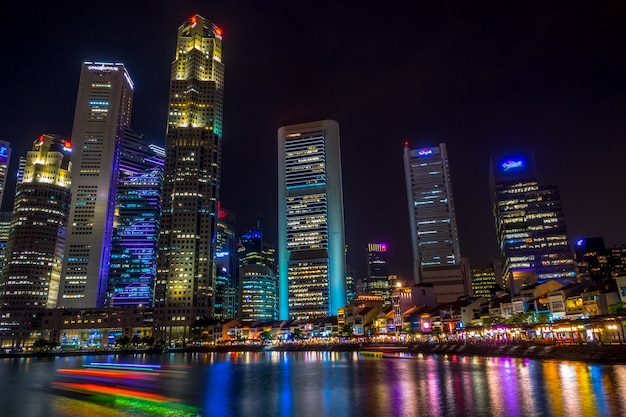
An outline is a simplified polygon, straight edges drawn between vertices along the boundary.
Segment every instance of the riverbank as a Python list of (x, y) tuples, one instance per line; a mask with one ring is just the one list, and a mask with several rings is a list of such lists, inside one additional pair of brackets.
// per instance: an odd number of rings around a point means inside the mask
[(397, 353), (404, 353), (403, 357), (414, 355), (450, 356), (454, 355), (492, 357), (509, 357), (539, 359), (580, 361), (605, 364), (626, 364), (626, 345), (602, 345), (598, 344), (576, 345), (505, 344), (401, 344), (387, 345), (362, 343), (358, 344), (327, 344), (288, 343), (274, 346), (264, 346), (256, 344), (201, 346), (164, 350), (152, 348), (140, 349), (85, 349), (61, 351), (4, 353), (0, 354), (0, 358), (18, 358), (68, 356), (103, 355), (154, 354), (204, 353), (215, 352), (237, 352), (282, 351), (286, 352), (303, 351), (331, 351), (336, 352), (357, 351), (378, 352), (391, 357), (398, 357)]

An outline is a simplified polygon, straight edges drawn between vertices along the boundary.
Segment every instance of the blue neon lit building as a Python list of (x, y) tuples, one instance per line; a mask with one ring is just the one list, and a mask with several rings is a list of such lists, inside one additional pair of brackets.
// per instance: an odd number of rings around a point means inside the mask
[(157, 251), (161, 204), (160, 195), (163, 176), (163, 153), (153, 146), (148, 145), (140, 135), (127, 128), (122, 141), (118, 184), (117, 188), (115, 217), (106, 300), (106, 307), (153, 307)]
[(490, 190), (498, 243), (500, 247), (502, 263), (502, 276), (505, 284), (513, 293), (517, 293), (523, 285), (555, 280), (565, 285), (576, 280), (575, 264), (572, 250), (570, 249), (563, 210), (557, 186), (539, 184), (532, 150), (491, 156), (490, 168)]
[(339, 130), (339, 124), (331, 119), (313, 122), (281, 127), (278, 132), (278, 205), (279, 307), (280, 320), (307, 319), (315, 317), (336, 316), (339, 309), (346, 305), (346, 272), (344, 217)]

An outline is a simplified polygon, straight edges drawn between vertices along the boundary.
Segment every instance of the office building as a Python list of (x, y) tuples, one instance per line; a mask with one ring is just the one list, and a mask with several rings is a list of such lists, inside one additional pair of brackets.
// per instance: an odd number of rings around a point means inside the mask
[(438, 301), (443, 303), (455, 301), (460, 296), (467, 295), (469, 286), (469, 271), (462, 261), (456, 219), (447, 149), (444, 143), (434, 147), (410, 148), (408, 142), (404, 144), (404, 166), (413, 257), (414, 284), (432, 284)]
[(337, 315), (338, 308), (343, 308), (346, 303), (346, 276), (344, 217), (339, 126), (333, 119), (313, 122), (280, 127), (278, 131), (278, 203), (279, 309), (280, 319), (306, 319), (317, 317)]
[(565, 285), (576, 280), (576, 276), (572, 250), (570, 249), (563, 210), (557, 186), (539, 185), (532, 151), (520, 151), (492, 156), (490, 166), (490, 188), (497, 240), (500, 248), (504, 281), (508, 290), (515, 294), (525, 285), (553, 280)]
[(470, 269), (472, 293), (473, 296), (490, 298), (496, 295), (496, 291), (503, 291), (502, 279), (501, 262), (498, 258), (489, 263), (472, 265)]
[(384, 243), (369, 243), (367, 249), (367, 275), (366, 279), (367, 293), (377, 295), (383, 297), (383, 309), (391, 305), (391, 294), (392, 290), (387, 267), (387, 245)]
[(582, 273), (581, 279), (588, 278), (594, 282), (599, 283), (615, 277), (626, 275), (626, 246), (614, 246), (607, 248), (602, 237), (589, 237), (576, 240), (574, 247), (577, 266)]
[(260, 218), (256, 228), (239, 234), (237, 241), (237, 250), (239, 262), (239, 280), (241, 292), (240, 311), (240, 322), (245, 323), (275, 321), (278, 317), (278, 299), (276, 270), (275, 247), (263, 241)]
[(3, 197), (4, 193), (7, 183), (8, 172), (11, 154), (11, 150), (10, 143), (5, 141), (0, 141), (0, 207), (4, 201)]
[(163, 162), (162, 152), (155, 152), (154, 147), (150, 147), (142, 137), (129, 128), (126, 128), (123, 135), (115, 208), (116, 206), (106, 301), (106, 307), (120, 307), (129, 308), (153, 306), (157, 251), (157, 246), (161, 205), (160, 201), (163, 173)]
[(11, 225), (12, 211), (1, 211), (0, 214), (0, 277), (5, 264), (6, 254), (6, 250), (8, 242)]
[(73, 143), (56, 135), (44, 134), (35, 140), (31, 151), (27, 153), (26, 164), (22, 181), (16, 186), (16, 190), (11, 225), (6, 252), (6, 259), (0, 283), (0, 337), (4, 343), (20, 346), (29, 338), (31, 342), (37, 337), (31, 335), (31, 331), (41, 327), (41, 315), (45, 309), (57, 307), (65, 240), (70, 208), (71, 167), (70, 158)]
[(235, 229), (236, 225), (236, 219), (235, 214), (231, 211), (225, 209), (218, 203), (218, 214), (216, 224), (216, 245), (215, 260), (216, 268), (213, 309), (214, 307), (213, 317), (218, 320), (222, 320), (228, 318), (235, 318), (237, 314), (237, 242)]
[(133, 94), (133, 83), (124, 65), (120, 63), (85, 62), (82, 66), (75, 109), (72, 138), (75, 148), (70, 217), (63, 268), (59, 306), (69, 308), (90, 308), (103, 307), (105, 303), (114, 223), (115, 207), (121, 143), (125, 128), (130, 125)]
[(215, 238), (218, 209), (221, 162), (224, 78), (224, 64), (222, 60), (222, 31), (214, 24), (198, 15), (194, 15), (178, 28), (175, 55), (171, 70), (166, 140), (166, 152), (162, 198), (162, 209), (155, 293), (155, 325), (162, 333), (156, 337), (184, 338), (189, 336), (189, 328), (197, 318), (211, 317), (213, 309)]

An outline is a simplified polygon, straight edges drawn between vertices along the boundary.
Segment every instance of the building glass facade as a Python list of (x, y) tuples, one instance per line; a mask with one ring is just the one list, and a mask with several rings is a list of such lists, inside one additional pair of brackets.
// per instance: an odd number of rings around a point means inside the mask
[(160, 227), (161, 193), (163, 174), (163, 153), (148, 145), (142, 137), (127, 127), (122, 140), (119, 176), (116, 198), (116, 207), (106, 302), (106, 307), (152, 307), (154, 298), (154, 286), (156, 275), (156, 267), (158, 232)]
[(105, 303), (115, 214), (115, 200), (119, 170), (120, 148), (125, 128), (130, 125), (133, 93), (133, 83), (124, 65), (119, 63), (84, 62), (82, 66), (77, 97), (72, 134), (75, 152), (73, 159), (75, 163), (72, 185), (72, 197), (69, 226), (63, 269), (59, 305), (68, 308), (90, 308), (103, 307)]
[(532, 151), (523, 151), (512, 154), (495, 155), (491, 158), (490, 179), (493, 212), (502, 261), (503, 277), (508, 288), (515, 294), (524, 285), (554, 280), (564, 285), (575, 281), (576, 275), (572, 249), (570, 249), (563, 210), (557, 186), (543, 186), (538, 183)]
[(424, 267), (430, 267), (456, 265), (461, 262), (460, 247), (452, 192), (447, 150), (446, 146), (442, 143), (435, 147), (412, 149), (405, 142), (404, 153), (404, 168), (409, 210), (410, 229), (414, 262), (414, 279), (417, 285), (423, 281), (422, 272)]
[(346, 302), (345, 249), (341, 160), (338, 122), (329, 120), (280, 127), (278, 131), (278, 156), (279, 160), (278, 185), (279, 287), (280, 319), (306, 319), (317, 317), (337, 315), (337, 310), (344, 307)]
[(176, 49), (171, 73), (167, 127), (161, 223), (155, 292), (155, 327), (170, 338), (188, 337), (190, 327), (196, 319), (213, 316), (216, 220), (218, 208), (221, 162), (224, 74), (224, 64), (222, 60), (222, 31), (214, 24), (198, 15), (194, 15), (178, 28)]
[(61, 276), (62, 263), (70, 206), (70, 190), (72, 177), (70, 158), (73, 143), (56, 135), (44, 134), (35, 140), (31, 151), (27, 153), (26, 163), (22, 181), (17, 185), (6, 253), (6, 259), (0, 283), (0, 336), (3, 344), (20, 345), (30, 336), (30, 330), (39, 329), (41, 324), (41, 315), (44, 310), (57, 307)]

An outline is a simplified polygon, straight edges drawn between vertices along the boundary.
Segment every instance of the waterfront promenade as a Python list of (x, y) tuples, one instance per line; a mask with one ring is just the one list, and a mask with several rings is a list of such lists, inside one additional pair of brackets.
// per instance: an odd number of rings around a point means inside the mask
[(611, 344), (558, 345), (538, 344), (529, 342), (511, 343), (400, 343), (387, 344), (365, 343), (325, 343), (289, 342), (270, 345), (242, 343), (195, 346), (165, 350), (153, 348), (79, 349), (38, 352), (17, 352), (0, 354), (3, 358), (18, 357), (44, 357), (113, 354), (136, 354), (140, 353), (165, 354), (216, 352), (275, 351), (355, 351), (370, 354), (379, 354), (384, 357), (404, 358), (419, 354), (426, 355), (449, 356), (455, 355), (497, 357), (511, 357), (556, 360), (569, 360), (608, 364), (626, 364), (626, 345)]

